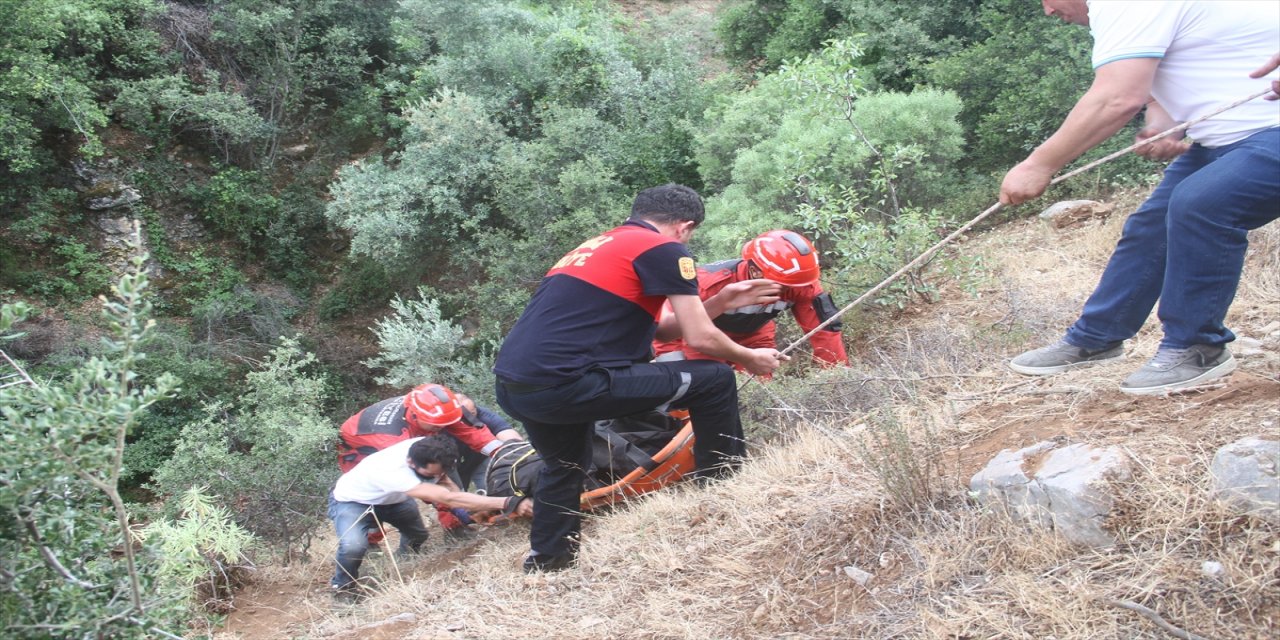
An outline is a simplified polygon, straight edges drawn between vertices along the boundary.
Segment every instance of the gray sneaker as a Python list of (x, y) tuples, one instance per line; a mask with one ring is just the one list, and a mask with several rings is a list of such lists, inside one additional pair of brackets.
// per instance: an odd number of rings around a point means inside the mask
[(1138, 395), (1158, 395), (1180, 390), (1189, 389), (1231, 373), (1237, 367), (1233, 356), (1225, 346), (1205, 345), (1196, 345), (1183, 349), (1161, 347), (1155, 356), (1141, 368), (1129, 376), (1119, 387), (1122, 392)]
[(1072, 369), (1124, 358), (1123, 343), (1101, 350), (1090, 350), (1072, 345), (1061, 339), (1051, 345), (1026, 352), (1010, 360), (1008, 367), (1019, 374), (1035, 376), (1051, 375)]

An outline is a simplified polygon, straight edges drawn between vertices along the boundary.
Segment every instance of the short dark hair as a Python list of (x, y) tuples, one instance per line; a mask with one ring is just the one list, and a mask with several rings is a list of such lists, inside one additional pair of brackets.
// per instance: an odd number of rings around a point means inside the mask
[(690, 221), (701, 224), (705, 216), (703, 201), (696, 191), (683, 185), (669, 183), (664, 185), (648, 188), (638, 193), (631, 208), (631, 217), (644, 219), (653, 222), (666, 224)]
[(441, 465), (446, 472), (452, 469), (455, 465), (458, 454), (458, 450), (454, 441), (443, 434), (438, 434), (421, 438), (411, 446), (408, 453), (408, 458), (416, 467), (424, 467), (430, 464), (437, 463)]

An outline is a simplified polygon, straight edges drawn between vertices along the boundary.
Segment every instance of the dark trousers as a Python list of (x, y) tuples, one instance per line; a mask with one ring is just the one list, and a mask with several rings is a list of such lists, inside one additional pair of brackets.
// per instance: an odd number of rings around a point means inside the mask
[(544, 462), (537, 486), (530, 539), (532, 550), (541, 555), (562, 555), (575, 550), (580, 529), (580, 496), (591, 457), (590, 436), (594, 420), (617, 418), (654, 409), (688, 408), (695, 435), (694, 454), (699, 476), (716, 476), (729, 472), (738, 465), (746, 449), (738, 410), (736, 378), (729, 366), (708, 360), (635, 364), (629, 367), (592, 369), (577, 380), (549, 388), (531, 389), (518, 384), (510, 388), (499, 381), (496, 387), (497, 401), (508, 414), (524, 423), (530, 441)]

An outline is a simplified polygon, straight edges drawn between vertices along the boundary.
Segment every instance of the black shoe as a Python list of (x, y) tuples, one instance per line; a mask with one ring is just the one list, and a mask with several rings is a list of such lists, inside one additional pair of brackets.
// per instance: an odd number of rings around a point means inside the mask
[(576, 554), (568, 553), (560, 555), (541, 555), (536, 552), (531, 551), (523, 561), (523, 573), (530, 574), (560, 571), (574, 565), (576, 561)]
[(343, 586), (331, 585), (329, 589), (333, 600), (336, 604), (345, 605), (361, 604), (368, 596), (364, 589), (360, 587), (357, 583), (351, 583)]

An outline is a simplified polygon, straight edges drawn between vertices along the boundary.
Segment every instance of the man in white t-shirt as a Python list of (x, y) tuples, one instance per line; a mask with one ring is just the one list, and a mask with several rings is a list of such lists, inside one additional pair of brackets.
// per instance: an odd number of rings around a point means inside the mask
[[(1151, 160), (1177, 159), (1166, 168), (1162, 182), (1132, 215), (1100, 281), (1077, 320), (1057, 343), (1019, 355), (1010, 362), (1011, 369), (1027, 375), (1047, 375), (1123, 357), (1123, 342), (1138, 332), (1158, 300), (1164, 335), (1156, 355), (1119, 385), (1125, 393), (1152, 395), (1193, 388), (1232, 372), (1236, 364), (1225, 345), (1236, 337), (1222, 322), (1234, 297), (1243, 264), (1248, 232), (1280, 217), (1280, 104), (1254, 99), (1191, 127), (1183, 140), (1167, 137), (1137, 151)], [(1012, 206), (1040, 196), (1055, 173), (1078, 156), (1115, 134), (1146, 106), (1146, 126), (1136, 135), (1139, 141), (1267, 88), (1271, 78), (1253, 79), (1250, 74), (1280, 48), (1280, 2), (1235, 0), (1042, 0), (1046, 14), (1092, 28), (1095, 79), (1056, 133), (1005, 176), (999, 199)]]
[(457, 456), (456, 444), (445, 437), (437, 435), (409, 439), (372, 454), (362, 460), (352, 469), (339, 478), (330, 496), (328, 515), (334, 522), (339, 540), (336, 572), (330, 585), (338, 595), (354, 594), (361, 564), (368, 549), (367, 530), (377, 522), (390, 524), (400, 531), (399, 553), (416, 552), (428, 536), (416, 499), (474, 511), (500, 510), (507, 514), (524, 517), (532, 514), (532, 504), (522, 499), (487, 497), (460, 491), (447, 475)]

